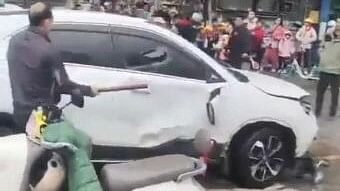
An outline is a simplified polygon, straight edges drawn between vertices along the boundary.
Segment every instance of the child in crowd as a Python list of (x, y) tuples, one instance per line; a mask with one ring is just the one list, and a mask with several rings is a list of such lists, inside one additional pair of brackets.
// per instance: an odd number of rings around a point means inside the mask
[(274, 72), (278, 69), (278, 45), (280, 41), (280, 40), (284, 38), (284, 34), (286, 30), (283, 25), (283, 19), (280, 17), (279, 17), (275, 20), (274, 24), (268, 32), (266, 36), (271, 38), (269, 44), (266, 45), (266, 47), (263, 59), (263, 68), (271, 68), (271, 71)]
[(285, 69), (287, 65), (291, 63), (292, 58), (295, 53), (295, 44), (294, 40), (290, 31), (286, 31), (284, 35), (284, 38), (280, 40), (278, 45), (279, 65), (279, 70), (281, 71)]
[(210, 56), (214, 58), (215, 57), (215, 53), (214, 44), (216, 44), (218, 41), (218, 34), (214, 29), (214, 27), (210, 26), (205, 26), (207, 27), (203, 28), (200, 34), (200, 38), (202, 39), (202, 45), (200, 46), (199, 47)]
[(230, 36), (230, 34), (225, 31), (223, 31), (223, 32), (219, 37), (218, 45), (219, 49), (219, 52), (217, 52), (218, 55), (217, 56), (219, 60), (223, 61), (227, 61), (227, 49)]

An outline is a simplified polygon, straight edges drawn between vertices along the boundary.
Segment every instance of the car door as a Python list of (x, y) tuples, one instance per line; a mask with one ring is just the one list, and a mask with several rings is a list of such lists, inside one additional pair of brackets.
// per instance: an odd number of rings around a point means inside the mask
[[(85, 108), (81, 109), (71, 107), (64, 112), (76, 126), (91, 135), (95, 144), (100, 145), (137, 147), (152, 147), (176, 139), (190, 139), (194, 137), (198, 129), (210, 126), (206, 111), (206, 104), (215, 85), (206, 81), (206, 76), (209, 69), (191, 56), (178, 50), (172, 45), (168, 44), (153, 37), (146, 37), (142, 35), (132, 35), (125, 30), (108, 37), (106, 30), (76, 30), (56, 30), (52, 32), (51, 37), (60, 48), (70, 76), (73, 81), (88, 84), (96, 84), (102, 86), (109, 86), (134, 83), (147, 83), (149, 87), (145, 90), (139, 90), (109, 93), (105, 93), (95, 98), (86, 98)], [(137, 30), (132, 34), (139, 34)], [(106, 44), (113, 41), (111, 45)]]
[[(70, 23), (56, 23), (53, 29), (49, 35), (53, 45), (59, 50), (61, 58), (71, 80), (81, 84), (104, 86), (111, 86), (118, 85), (121, 77), (118, 69), (123, 67), (113, 63), (113, 49), (111, 37), (108, 26), (104, 25), (94, 25)], [(118, 126), (113, 126), (111, 122), (114, 115), (111, 111), (115, 101), (115, 94), (104, 94), (95, 98), (85, 98), (85, 107), (80, 109), (72, 106), (65, 109), (64, 112), (68, 119), (74, 123), (75, 127), (83, 130), (93, 138), (94, 144), (105, 143), (111, 143), (111, 140), (115, 140), (115, 136), (124, 132), (117, 132)], [(69, 101), (69, 97), (64, 95), (61, 104)], [(115, 127), (115, 130), (109, 127)], [(106, 136), (110, 134), (114, 136)]]
[(116, 107), (121, 108), (120, 112), (116, 114), (117, 121), (124, 118), (121, 122), (133, 133), (139, 133), (135, 136), (134, 146), (145, 147), (155, 146), (176, 139), (192, 139), (200, 128), (205, 128), (211, 126), (207, 117), (206, 105), (209, 100), (211, 91), (222, 85), (219, 83), (207, 83), (207, 79), (213, 75), (217, 75), (209, 67), (169, 40), (157, 35), (144, 31), (133, 29), (114, 28), (112, 31), (113, 35), (113, 43), (114, 49), (118, 56), (114, 58), (116, 63), (121, 63), (118, 65), (124, 65), (124, 71), (125, 75), (130, 75), (126, 79), (131, 82), (144, 82), (149, 85), (149, 89), (145, 91), (136, 91), (126, 92), (121, 98), (123, 101), (116, 103)]

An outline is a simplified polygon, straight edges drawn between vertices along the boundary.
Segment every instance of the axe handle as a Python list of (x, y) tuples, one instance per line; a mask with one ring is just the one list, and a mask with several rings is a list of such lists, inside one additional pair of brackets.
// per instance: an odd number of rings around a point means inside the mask
[(147, 89), (148, 87), (148, 85), (146, 84), (132, 84), (134, 85), (129, 85), (117, 86), (107, 87), (98, 89), (99, 92), (113, 92), (117, 91), (132, 90), (143, 89)]

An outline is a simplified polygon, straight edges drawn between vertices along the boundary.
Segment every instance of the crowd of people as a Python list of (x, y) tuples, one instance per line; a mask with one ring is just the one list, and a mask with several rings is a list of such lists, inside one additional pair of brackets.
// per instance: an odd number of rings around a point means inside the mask
[[(311, 57), (311, 50), (314, 44), (318, 39), (317, 33), (313, 25), (314, 21), (309, 18), (306, 19), (303, 26), (293, 25), (279, 17), (272, 23), (266, 23), (258, 18), (253, 11), (249, 11), (248, 17), (244, 18), (238, 17), (221, 22), (218, 18), (214, 18), (211, 25), (204, 26), (199, 30), (193, 30), (192, 35), (196, 37), (196, 44), (209, 55), (219, 60), (228, 62), (233, 66), (237, 68), (241, 68), (243, 62), (249, 62), (251, 67), (260, 66), (265, 69), (268, 69), (274, 72), (282, 72), (293, 59), (297, 59), (300, 65), (307, 72), (311, 71), (312, 66)], [(192, 42), (193, 37), (189, 39), (179, 30), (179, 34)], [(180, 30), (183, 26), (179, 21), (177, 25)], [(193, 15), (192, 21), (196, 23), (198, 22)]]

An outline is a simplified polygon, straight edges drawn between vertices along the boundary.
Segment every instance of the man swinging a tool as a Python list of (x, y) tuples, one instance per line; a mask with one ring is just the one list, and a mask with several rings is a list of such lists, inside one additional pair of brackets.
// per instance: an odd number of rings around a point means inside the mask
[[(10, 41), (7, 55), (9, 68), (9, 75), (11, 84), (13, 101), (13, 117), (16, 124), (15, 133), (27, 133), (28, 140), (28, 153), (26, 166), (23, 180), (21, 184), (20, 191), (28, 191), (31, 187), (29, 179), (33, 163), (45, 150), (43, 143), (47, 143), (52, 150), (61, 144), (67, 144), (72, 148), (73, 154), (65, 159), (68, 164), (68, 181), (69, 190), (81, 190), (102, 191), (99, 181), (93, 166), (90, 160), (92, 143), (90, 137), (80, 130), (73, 127), (71, 123), (64, 121), (49, 123), (47, 119), (51, 117), (50, 115), (45, 116), (43, 110), (56, 105), (60, 100), (61, 94), (65, 94), (95, 97), (100, 92), (106, 92), (144, 88), (147, 85), (130, 85), (100, 88), (78, 84), (71, 81), (67, 74), (58, 51), (51, 43), (48, 35), (52, 27), (53, 21), (53, 16), (50, 7), (43, 3), (39, 2), (31, 6), (29, 13), (29, 17), (30, 25), (27, 30), (21, 32), (12, 37)], [(54, 185), (50, 182), (44, 182), (47, 178), (36, 185), (38, 190), (49, 190)], [(38, 131), (30, 126), (32, 120), (38, 122), (37, 127), (41, 127)]]
[[(80, 85), (70, 81), (67, 74), (57, 49), (52, 45), (48, 35), (52, 27), (53, 21), (53, 16), (50, 7), (43, 3), (39, 2), (31, 6), (29, 13), (29, 18), (30, 26), (25, 30), (13, 36), (10, 41), (7, 55), (9, 68), (9, 75), (11, 84), (13, 101), (13, 116), (15, 124), (14, 133), (24, 133), (26, 124), (33, 110), (40, 106), (46, 106), (53, 105), (59, 102), (61, 94), (70, 94), (75, 91), (79, 92), (83, 95), (94, 97), (98, 94), (97, 88), (84, 85)], [(31, 167), (30, 163), (35, 160), (33, 156), (37, 153), (41, 153), (43, 149), (38, 145), (28, 141), (28, 159), (25, 172), (29, 172)], [(87, 142), (87, 147), (91, 147), (91, 141), (88, 136), (75, 129), (72, 137), (80, 137)], [(25, 191), (29, 189), (28, 176), (26, 173), (20, 190)], [(90, 148), (83, 148), (89, 151)]]
[(52, 27), (53, 21), (53, 16), (50, 7), (43, 3), (39, 2), (31, 6), (29, 13), (29, 17), (30, 25), (27, 30), (20, 32), (11, 38), (8, 50), (8, 58), (9, 72), (11, 84), (13, 101), (15, 128), (16, 133), (20, 133), (24, 132), (25, 125), (33, 109), (42, 104), (46, 105), (58, 103), (60, 99), (60, 94), (69, 94), (76, 89), (84, 95), (93, 97), (98, 94), (97, 88), (77, 84), (69, 80), (68, 76), (64, 67), (58, 51), (51, 43), (48, 35)]

